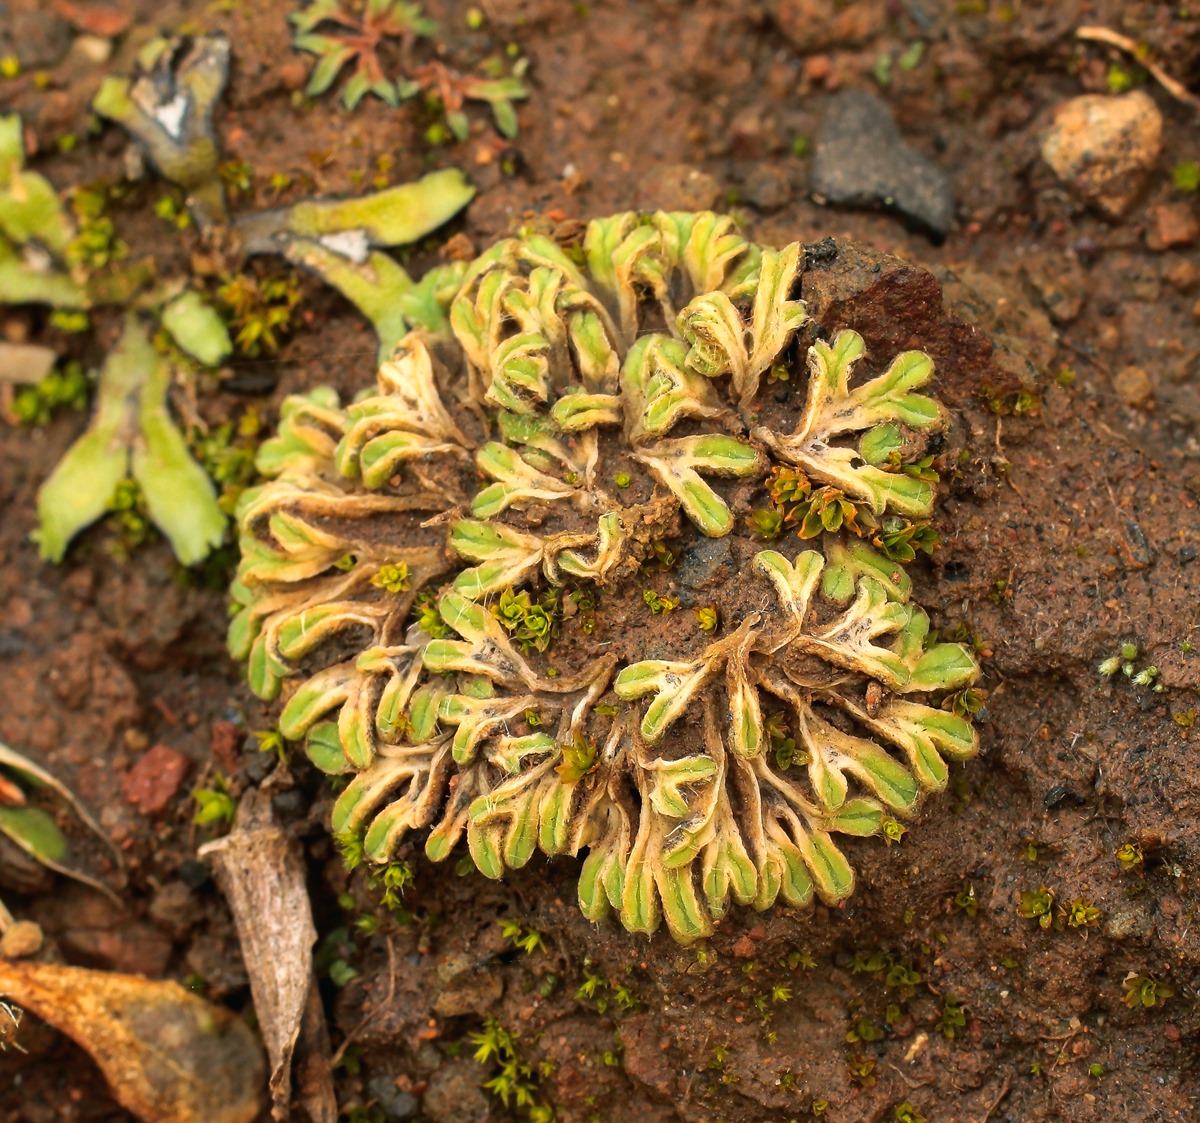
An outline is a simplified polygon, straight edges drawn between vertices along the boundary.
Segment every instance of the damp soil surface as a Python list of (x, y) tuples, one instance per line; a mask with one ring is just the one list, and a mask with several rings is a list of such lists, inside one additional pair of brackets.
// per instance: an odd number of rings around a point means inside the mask
[[(311, 59), (291, 52), (286, 2), (0, 2), (3, 49), (33, 60), (0, 84), (0, 106), (20, 111), (39, 149), (30, 162), (59, 188), (124, 179), (125, 137), (90, 120), (86, 105), (104, 75), (128, 73), (139, 46), (158, 31), (229, 33), (235, 66), (215, 123), (226, 159), (249, 165), (234, 210), (406, 181), (434, 167), (462, 166), (479, 190), (463, 217), (403, 257), (412, 271), (474, 252), (524, 226), (570, 240), (587, 218), (629, 208), (730, 209), (757, 242), (809, 246), (801, 288), (817, 332), (855, 327), (875, 357), (919, 346), (937, 362), (936, 392), (950, 409), (935, 555), (911, 566), (917, 598), (938, 628), (974, 644), (983, 668), (982, 748), (894, 846), (872, 838), (849, 846), (859, 887), (842, 909), (733, 911), (701, 947), (585, 922), (575, 904), (576, 861), (537, 859), (498, 883), (420, 858), (400, 913), (388, 913), (361, 873), (348, 876), (328, 837), (329, 790), (305, 761), (258, 751), (278, 713), (253, 699), (223, 647), (232, 550), (185, 572), (161, 540), (132, 546), (111, 521), (83, 533), (59, 567), (37, 559), (35, 492), (85, 422), (68, 410), (40, 428), (0, 425), (0, 740), (40, 761), (76, 791), (123, 852), (129, 876), (119, 906), (0, 845), (0, 895), (13, 913), (39, 922), (60, 961), (183, 981), (250, 1017), (250, 994), (232, 919), (196, 849), (218, 828), (194, 825), (194, 791), (225, 777), (235, 798), (276, 770), (273, 811), (307, 853), (339, 1099), (347, 1119), (461, 1121), (524, 1119), (676, 1121), (1178, 1121), (1197, 1119), (1200, 963), (1196, 868), (1200, 861), (1200, 343), (1194, 183), (1175, 169), (1200, 158), (1200, 110), (1171, 94), (1122, 49), (1075, 37), (1088, 24), (1120, 33), (1186, 86), (1200, 84), (1200, 15), (1181, 4), (1067, 0), (1057, 4), (800, 0), (579, 4), (542, 0), (427, 5), (442, 27), (436, 45), (413, 48), (465, 71), (509, 50), (530, 60), (518, 138), (504, 141), (476, 105), (467, 142), (447, 144), (435, 106), (365, 100), (356, 112), (301, 96)], [(947, 176), (956, 216), (940, 242), (893, 211), (826, 206), (811, 193), (813, 141), (837, 90), (866, 90), (891, 106), (905, 142)], [(307, 278), (296, 320), (276, 354), (238, 360), (180, 404), (212, 427), (253, 414), (272, 426), (284, 395), (327, 383), (350, 395), (373, 378), (374, 338), (352, 306)], [(1142, 88), (1162, 113), (1162, 147), (1142, 168), (1134, 200), (1119, 219), (1088, 204), (1041, 160), (1040, 144), (1057, 106), (1080, 94), (1119, 92)], [(0, 1053), (0, 1121), (125, 1120), (97, 1071), (75, 1045), (28, 1017), (19, 1052)], [(219, 253), (154, 213), (168, 187), (151, 176), (131, 185), (112, 209), (120, 235), (168, 276), (210, 277)], [(5, 338), (42, 342), (95, 367), (120, 325), (99, 312), (88, 335), (66, 335), (36, 309), (2, 309)], [(496, 1061), (476, 1062), (471, 1037), (491, 1018), (514, 1035), (530, 1103), (495, 1096)], [(1124, 1003), (1132, 973), (1173, 993), (1149, 1007)], [(652, 577), (664, 597), (687, 592), (688, 559)], [(1048, 926), (1017, 911), (1042, 886), (1054, 894)], [(1099, 664), (1135, 644), (1132, 673), (1101, 677)], [(504, 920), (542, 937), (527, 953), (503, 935)], [(1074, 902), (1099, 910), (1080, 926), (1068, 924)], [(606, 617), (612, 631), (647, 621)]]

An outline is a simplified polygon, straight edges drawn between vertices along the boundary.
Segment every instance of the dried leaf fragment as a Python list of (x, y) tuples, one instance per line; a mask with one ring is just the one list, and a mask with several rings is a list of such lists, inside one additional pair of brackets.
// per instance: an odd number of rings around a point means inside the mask
[(108, 1081), (118, 1103), (147, 1123), (251, 1123), (258, 1113), (264, 1076), (262, 1053), (247, 1025), (228, 1010), (210, 1004), (176, 983), (51, 964), (0, 962), (0, 994), (63, 1032), (90, 1054)]

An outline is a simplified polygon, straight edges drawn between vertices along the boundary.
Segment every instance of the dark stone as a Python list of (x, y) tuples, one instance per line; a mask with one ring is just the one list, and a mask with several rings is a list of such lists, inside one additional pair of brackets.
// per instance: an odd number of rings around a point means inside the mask
[(307, 811), (308, 800), (303, 791), (296, 788), (273, 794), (272, 801), (273, 809), (280, 820), (286, 822), (294, 821), (302, 817)]
[(197, 890), (203, 887), (209, 882), (210, 874), (208, 867), (202, 861), (192, 858), (187, 858), (181, 864), (178, 871), (180, 879), (187, 887), (193, 890)]
[(10, 22), (5, 32), (0, 35), (0, 45), (7, 48), (3, 53), (15, 55), (23, 70), (34, 70), (52, 67), (64, 58), (70, 46), (73, 38), (70, 25), (54, 13), (44, 8), (36, 11), (19, 11), (12, 13)]
[(368, 1090), (388, 1120), (407, 1120), (416, 1115), (419, 1107), (418, 1102), (410, 1093), (398, 1089), (393, 1079), (385, 1075), (371, 1077), (367, 1084)]
[(746, 202), (763, 211), (777, 210), (791, 201), (793, 190), (791, 180), (784, 168), (773, 164), (763, 163), (755, 166), (745, 178), (742, 189), (742, 194)]
[(426, 1116), (435, 1123), (481, 1123), (490, 1118), (490, 1102), (481, 1087), (481, 1071), (479, 1065), (466, 1059), (445, 1063), (430, 1078), (422, 1103)]
[(242, 772), (253, 785), (261, 784), (272, 771), (276, 764), (278, 759), (273, 752), (261, 752), (256, 745), (252, 751), (243, 750), (242, 761)]
[(685, 588), (696, 590), (706, 589), (721, 581), (728, 579), (734, 569), (730, 543), (727, 538), (701, 538), (683, 551), (678, 570), (675, 575), (676, 583)]
[(831, 97), (817, 132), (811, 182), (812, 195), (820, 201), (852, 207), (882, 206), (900, 213), (912, 225), (939, 241), (946, 236), (954, 216), (954, 200), (947, 175), (904, 141), (888, 104), (862, 91), (846, 90)]
[(237, 372), (231, 377), (222, 382), (222, 388), (231, 393), (252, 396), (266, 395), (273, 392), (279, 381), (280, 374), (275, 371), (254, 371), (245, 370)]
[(1070, 801), (1079, 806), (1086, 804), (1086, 798), (1067, 786), (1062, 784), (1053, 786), (1043, 797), (1043, 806), (1049, 810), (1055, 810)]

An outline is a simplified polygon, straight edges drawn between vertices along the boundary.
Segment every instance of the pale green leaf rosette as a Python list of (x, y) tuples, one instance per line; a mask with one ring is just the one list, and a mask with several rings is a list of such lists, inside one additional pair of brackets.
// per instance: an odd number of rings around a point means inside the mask
[[(979, 673), (969, 650), (936, 639), (903, 567), (845, 532), (760, 544), (737, 528), (773, 469), (786, 468), (875, 513), (928, 518), (938, 493), (933, 470), (901, 470), (943, 423), (944, 408), (923, 393), (934, 373), (928, 356), (910, 351), (860, 377), (866, 347), (854, 331), (820, 339), (800, 297), (805, 258), (798, 244), (776, 252), (749, 244), (723, 215), (658, 213), (596, 220), (573, 248), (531, 232), (498, 243), (462, 270), (445, 315), (401, 336), (375, 380), (344, 405), (329, 388), (286, 399), (277, 436), (263, 443), (257, 463), (267, 481), (244, 495), (238, 514), (241, 554), (229, 643), (259, 697), (283, 699), (280, 727), (321, 770), (346, 780), (333, 811), (333, 829), (359, 837), (370, 861), (387, 863), (413, 844), (439, 862), (460, 847), (488, 878), (550, 856), (580, 856), (579, 907), (591, 921), (614, 915), (629, 932), (651, 933), (664, 924), (681, 943), (705, 937), (731, 906), (837, 904), (854, 892), (853, 843), (915, 814), (924, 795), (946, 787), (952, 766), (977, 751), (975, 730), (948, 706)], [(674, 574), (709, 558), (729, 567), (720, 580), (690, 587)], [(717, 601), (699, 629), (678, 598), (700, 586)], [(800, 407), (766, 388), (784, 370)]]

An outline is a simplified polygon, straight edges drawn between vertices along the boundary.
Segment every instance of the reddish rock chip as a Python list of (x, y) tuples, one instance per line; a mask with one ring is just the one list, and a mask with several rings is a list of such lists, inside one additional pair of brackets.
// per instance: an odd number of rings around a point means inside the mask
[(210, 751), (226, 773), (231, 774), (237, 771), (238, 765), (239, 748), (242, 737), (239, 727), (234, 722), (224, 721), (214, 721), (210, 731)]
[(1161, 250), (1191, 246), (1200, 236), (1200, 222), (1190, 204), (1183, 202), (1163, 204), (1155, 207), (1151, 211), (1152, 223), (1146, 237), (1148, 247), (1154, 250)]
[(122, 792), (129, 803), (146, 815), (156, 815), (162, 812), (176, 795), (191, 766), (191, 762), (181, 754), (163, 744), (154, 745), (129, 771), (122, 774), (120, 781)]
[(56, 13), (81, 31), (107, 38), (115, 38), (127, 29), (132, 20), (132, 13), (121, 9), (117, 5), (96, 0), (89, 2), (85, 0), (56, 0), (54, 7)]

